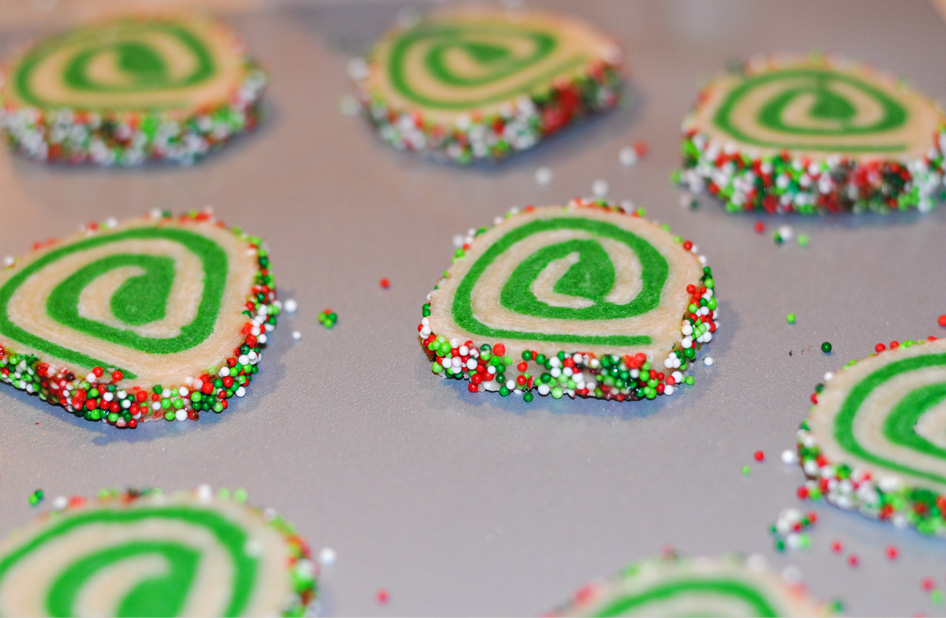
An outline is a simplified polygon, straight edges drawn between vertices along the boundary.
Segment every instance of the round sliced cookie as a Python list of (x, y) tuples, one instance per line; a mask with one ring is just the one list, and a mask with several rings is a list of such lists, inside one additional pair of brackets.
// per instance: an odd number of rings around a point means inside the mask
[(486, 390), (520, 394), (529, 402), (534, 394), (626, 400), (653, 399), (660, 395), (671, 395), (682, 382), (692, 384), (694, 379), (683, 375), (703, 344), (711, 340), (716, 329), (717, 309), (712, 272), (691, 242), (672, 236), (667, 229), (608, 203), (576, 200), (564, 207), (530, 207), (497, 219), (495, 227), (470, 232), (425, 306), (418, 334), (436, 375), (469, 381), (470, 392)]
[(249, 57), (242, 41), (222, 24), (203, 16), (173, 17), (125, 17), (82, 26), (41, 41), (8, 62), (0, 72), (0, 129), (11, 147), (37, 160), (108, 165), (133, 165), (149, 160), (167, 160), (184, 163), (193, 162), (229, 139), (256, 126), (267, 78), (263, 69)]
[(753, 211), (810, 214), (847, 211), (931, 210), (946, 194), (944, 178), (946, 143), (946, 115), (936, 103), (889, 76), (858, 63), (827, 56), (755, 58), (740, 69), (715, 78), (700, 93), (697, 104), (683, 122), (683, 169), (678, 180), (694, 192), (705, 190), (723, 200), (729, 212)]
[(165, 495), (157, 491), (133, 492), (107, 491), (92, 501), (74, 497), (63, 511), (53, 511), (0, 543), (0, 614), (8, 616), (302, 616), (315, 600), (317, 567), (304, 540), (287, 521), (271, 510), (246, 505), (244, 492), (215, 494), (206, 485), (194, 491)]
[(0, 380), (82, 417), (123, 427), (135, 427), (141, 421), (198, 419), (200, 411), (222, 412), (232, 396), (242, 397), (257, 369), (268, 332), (274, 328), (279, 308), (267, 253), (260, 239), (226, 227), (208, 211), (178, 217), (157, 213), (122, 223), (113, 220), (92, 225), (69, 238), (40, 245), (0, 273)]
[(576, 19), (532, 11), (505, 10), (482, 7), (458, 9), (431, 15), (411, 27), (391, 32), (375, 46), (361, 75), (356, 75), (359, 95), (368, 119), (375, 125), (382, 140), (399, 149), (429, 152), (461, 163), (500, 158), (528, 148), (571, 123), (616, 105), (620, 86), (620, 50), (610, 38)]
[(801, 585), (784, 581), (753, 561), (745, 561), (735, 556), (719, 558), (686, 558), (673, 555), (644, 561), (627, 567), (619, 576), (590, 583), (579, 590), (571, 601), (548, 615), (555, 616), (830, 616), (827, 607), (810, 599)]
[(809, 479), (799, 493), (813, 499), (823, 497), (841, 508), (854, 509), (865, 515), (890, 521), (899, 526), (914, 525), (921, 533), (946, 537), (946, 409), (946, 339), (921, 342), (907, 341), (860, 361), (850, 363), (834, 375), (812, 395), (813, 405), (797, 436), (800, 464)]

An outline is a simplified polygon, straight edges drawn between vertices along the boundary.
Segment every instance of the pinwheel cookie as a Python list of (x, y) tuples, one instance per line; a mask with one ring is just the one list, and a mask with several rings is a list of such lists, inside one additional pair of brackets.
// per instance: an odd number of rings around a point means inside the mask
[(222, 412), (231, 396), (243, 397), (257, 368), (268, 331), (275, 327), (278, 304), (267, 252), (260, 239), (226, 227), (207, 212), (178, 217), (160, 213), (119, 224), (114, 221), (92, 226), (63, 241), (40, 246), (0, 273), (0, 380), (87, 419), (132, 428), (142, 421), (198, 419), (201, 411)]
[(693, 191), (705, 190), (725, 201), (727, 211), (795, 212), (805, 214), (847, 211), (931, 210), (946, 194), (943, 182), (946, 145), (946, 117), (941, 109), (931, 100), (898, 81), (861, 64), (825, 56), (795, 57), (756, 58), (739, 70), (715, 78), (702, 91), (695, 107), (683, 123), (683, 169), (679, 180)]
[(693, 244), (642, 218), (639, 212), (629, 213), (606, 203), (577, 200), (564, 207), (530, 207), (498, 219), (495, 226), (468, 236), (435, 290), (429, 296), (418, 332), (436, 375), (469, 381), (470, 392), (485, 390), (520, 394), (531, 402), (534, 392), (560, 399), (563, 395), (623, 400), (649, 399), (673, 394), (680, 384), (694, 382), (683, 374), (696, 357), (698, 348), (711, 340), (716, 329), (717, 303), (711, 269), (696, 254)]
[(358, 82), (359, 93), (368, 118), (376, 127), (382, 140), (397, 148), (430, 152), (464, 164), (474, 160), (498, 159), (533, 146), (542, 139), (577, 120), (616, 105), (619, 86), (620, 51), (612, 40), (576, 19), (542, 13), (484, 8), (467, 8), (432, 15), (411, 28), (392, 32), (371, 51), (365, 75)]
[(306, 543), (285, 520), (273, 512), (246, 505), (243, 494), (213, 493), (205, 486), (194, 491), (164, 495), (157, 491), (133, 492), (105, 492), (96, 500), (73, 498), (64, 510), (49, 514), (0, 543), (0, 615), (16, 616), (302, 616), (315, 599), (317, 570)]
[(734, 556), (719, 558), (688, 558), (670, 556), (644, 561), (627, 567), (619, 576), (591, 583), (579, 590), (572, 601), (553, 612), (553, 616), (828, 616), (827, 607), (810, 599), (801, 585), (786, 582), (761, 567), (757, 567)]
[(946, 339), (923, 342), (906, 341), (863, 360), (849, 364), (816, 390), (810, 415), (798, 433), (798, 448), (802, 467), (809, 480), (799, 493), (812, 498), (824, 497), (841, 508), (856, 510), (865, 515), (916, 527), (921, 533), (946, 537), (946, 414)]
[(75, 28), (37, 43), (6, 64), (0, 75), (0, 126), (8, 145), (34, 159), (108, 165), (134, 165), (153, 158), (190, 163), (235, 136), (256, 126), (267, 78), (264, 70), (249, 57), (241, 40), (222, 24), (203, 17), (125, 17)]

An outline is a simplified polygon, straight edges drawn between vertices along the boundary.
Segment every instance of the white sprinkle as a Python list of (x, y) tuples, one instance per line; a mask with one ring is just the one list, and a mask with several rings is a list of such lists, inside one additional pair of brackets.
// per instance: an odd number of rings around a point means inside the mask
[(187, 419), (187, 412), (183, 409), (181, 409), (176, 411), (175, 416), (177, 421), (183, 421)]
[(619, 160), (621, 164), (627, 167), (630, 167), (636, 164), (638, 160), (638, 156), (636, 150), (630, 146), (626, 146), (621, 149), (619, 153)]
[(225, 366), (219, 369), (218, 374), (221, 377), (227, 377), (230, 375), (230, 371), (229, 367)]
[(358, 115), (360, 108), (358, 101), (353, 95), (349, 94), (342, 97), (339, 102), (339, 108), (342, 114), (346, 116), (351, 117)]
[(703, 361), (704, 365), (708, 367), (713, 365), (714, 361), (712, 357), (707, 356)]
[(198, 500), (202, 502), (209, 502), (213, 497), (213, 491), (209, 484), (200, 484), (195, 489), (195, 494)]
[(785, 449), (781, 454), (781, 458), (782, 462), (786, 465), (792, 465), (798, 462), (796, 451), (789, 449)]
[(592, 192), (595, 197), (601, 198), (607, 196), (609, 190), (609, 186), (607, 182), (602, 179), (598, 179), (593, 182), (592, 187)]
[(301, 340), (302, 336), (301, 332), (299, 331), (294, 331), (293, 330), (292, 335), (293, 340), (297, 341)]
[(785, 241), (790, 240), (793, 236), (794, 232), (792, 227), (787, 225), (783, 225), (778, 228), (778, 233), (781, 238)]
[(68, 504), (68, 499), (64, 496), (58, 496), (53, 500), (52, 505), (53, 509), (58, 511), (65, 509)]
[(824, 374), (824, 380), (825, 382), (829, 381), (834, 377), (834, 373), (829, 371)]
[(348, 63), (347, 68), (350, 78), (356, 81), (359, 81), (367, 77), (369, 73), (367, 62), (362, 58), (351, 58)]
[(331, 567), (336, 561), (337, 555), (335, 550), (329, 547), (322, 548), (318, 555), (318, 562), (323, 567)]
[(538, 168), (535, 173), (535, 178), (536, 182), (540, 185), (548, 185), (552, 181), (553, 177), (553, 173), (551, 169), (547, 167), (543, 166)]
[(5, 256), (3, 259), (3, 267), (5, 268), (13, 265), (15, 261), (15, 259), (11, 256)]
[(287, 313), (292, 314), (296, 312), (298, 308), (298, 305), (296, 300), (292, 298), (289, 299), (284, 302), (284, 309)]

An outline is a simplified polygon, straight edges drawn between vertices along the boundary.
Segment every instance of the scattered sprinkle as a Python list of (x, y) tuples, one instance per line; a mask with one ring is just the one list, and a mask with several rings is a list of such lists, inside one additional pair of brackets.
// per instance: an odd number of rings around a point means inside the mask
[(389, 591), (383, 588), (378, 590), (376, 594), (376, 598), (377, 602), (381, 604), (385, 604), (389, 601), (390, 597)]
[(535, 173), (535, 178), (536, 182), (540, 185), (546, 185), (550, 184), (553, 179), (553, 174), (552, 170), (548, 167), (543, 166), (538, 168)]
[(381, 278), (379, 283), (381, 288), (386, 289), (390, 288), (390, 280), (387, 278)]
[(361, 109), (361, 107), (357, 99), (353, 95), (349, 94), (342, 97), (339, 101), (339, 109), (342, 114), (349, 117), (357, 116)]
[(935, 584), (934, 580), (930, 577), (925, 577), (921, 582), (921, 586), (924, 591), (929, 592), (935, 588)]
[(809, 243), (809, 239), (808, 235), (804, 234), (800, 234), (797, 238), (797, 243), (799, 247), (806, 247)]
[(297, 330), (292, 332), (292, 336), (293, 340), (297, 341), (301, 340), (302, 336), (301, 332)]
[(756, 233), (761, 234), (765, 232), (766, 227), (764, 223), (760, 221), (757, 221), (754, 225), (754, 229)]
[(326, 309), (318, 315), (318, 318), (325, 328), (329, 329), (333, 328), (338, 318), (337, 314), (330, 309)]
[(751, 473), (751, 469), (748, 465), (744, 465), (742, 468), (742, 474), (748, 477)]
[(826, 354), (832, 353), (831, 352), (833, 348), (832, 344), (826, 341), (821, 344), (821, 350)]
[(37, 489), (29, 496), (28, 501), (31, 506), (37, 506), (44, 498), (44, 493), (42, 489)]
[(638, 155), (634, 147), (626, 146), (619, 151), (619, 160), (621, 164), (626, 167), (634, 166), (638, 160)]
[(841, 542), (837, 540), (836, 540), (831, 543), (831, 548), (832, 552), (837, 553), (841, 553), (843, 550), (843, 546)]
[(860, 562), (859, 557), (855, 554), (851, 554), (848, 558), (848, 563), (851, 567), (855, 567), (859, 566)]
[(764, 452), (761, 450), (756, 450), (753, 456), (756, 461), (760, 462), (764, 461), (765, 457)]
[(893, 545), (888, 545), (885, 550), (885, 554), (889, 560), (894, 560), (898, 558), (899, 552), (897, 547)]
[(943, 314), (939, 316), (937, 321), (938, 321), (939, 326), (946, 328), (946, 314)]
[(796, 320), (796, 317), (794, 313), (788, 313), (786, 316), (786, 322), (789, 324), (795, 324)]
[(698, 207), (699, 203), (695, 196), (690, 193), (684, 193), (680, 198), (679, 203), (681, 208), (686, 209), (695, 209)]
[(781, 238), (785, 241), (791, 240), (794, 235), (794, 231), (792, 227), (787, 225), (783, 225), (778, 228), (778, 233)]
[(320, 550), (318, 557), (318, 562), (323, 567), (330, 567), (335, 564), (337, 557), (336, 551), (333, 548), (327, 547)]
[(298, 305), (295, 299), (289, 298), (291, 299), (286, 300), (283, 306), (284, 312), (291, 314), (295, 313), (298, 309)]
[(781, 458), (782, 462), (786, 465), (793, 465), (798, 462), (797, 453), (793, 450), (789, 449), (785, 449), (781, 454)]
[(593, 182), (592, 187), (592, 192), (594, 196), (598, 198), (602, 198), (608, 195), (609, 191), (609, 187), (608, 182), (602, 179), (598, 179)]
[(705, 366), (709, 367), (713, 365), (715, 360), (711, 357), (708, 356), (704, 358), (703, 362)]

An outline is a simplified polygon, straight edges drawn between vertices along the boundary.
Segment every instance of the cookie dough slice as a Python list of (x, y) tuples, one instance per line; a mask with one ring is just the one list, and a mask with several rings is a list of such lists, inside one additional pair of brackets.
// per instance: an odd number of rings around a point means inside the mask
[(74, 415), (123, 427), (133, 427), (146, 420), (198, 419), (201, 411), (223, 412), (232, 396), (243, 397), (261, 361), (261, 350), (279, 312), (268, 254), (260, 239), (226, 227), (207, 212), (176, 217), (158, 213), (138, 219), (92, 226), (63, 241), (42, 245), (0, 273), (0, 381), (63, 407)]
[(811, 600), (800, 585), (787, 583), (765, 569), (748, 564), (734, 555), (721, 558), (687, 558), (672, 556), (648, 560), (628, 567), (619, 576), (589, 584), (580, 590), (571, 601), (549, 615), (554, 616), (800, 616), (828, 616), (827, 608)]
[(49, 514), (0, 543), (0, 614), (8, 616), (302, 616), (315, 599), (317, 570), (306, 543), (285, 520), (270, 510), (262, 510), (223, 494), (214, 495), (207, 487), (193, 491), (165, 495), (155, 491), (110, 493), (91, 501), (74, 498), (67, 509)]
[(357, 87), (368, 119), (374, 124), (382, 140), (399, 149), (423, 151), (465, 164), (474, 160), (499, 159), (528, 148), (567, 125), (616, 105), (620, 80), (620, 50), (610, 38), (575, 18), (530, 11), (515, 11), (481, 7), (460, 9), (434, 14), (410, 28), (394, 30), (381, 40), (370, 54), (364, 76), (359, 76)]
[(759, 211), (772, 213), (881, 212), (914, 209), (929, 211), (946, 196), (944, 153), (946, 149), (946, 115), (935, 102), (902, 83), (867, 66), (840, 58), (821, 56), (774, 56), (754, 59), (739, 70), (714, 78), (703, 90), (694, 109), (683, 122), (683, 169), (680, 181), (693, 191), (706, 191), (724, 201), (728, 212)]
[(530, 207), (499, 219), (493, 228), (480, 230), (467, 238), (424, 307), (418, 334), (438, 376), (469, 381), (468, 390), (520, 394), (529, 402), (534, 394), (638, 401), (672, 394), (683, 382), (692, 383), (694, 378), (683, 376), (702, 345), (711, 341), (716, 330), (717, 302), (712, 272), (690, 242), (671, 235), (665, 228), (607, 203), (576, 200), (564, 207)]
[(809, 480), (805, 487), (808, 497), (824, 497), (835, 505), (902, 526), (915, 526), (922, 534), (946, 536), (946, 379), (946, 339), (923, 342), (908, 341), (847, 366), (836, 374), (812, 396), (814, 404), (798, 435), (800, 463)]
[(257, 126), (267, 74), (249, 55), (241, 39), (222, 24), (205, 17), (175, 17), (124, 17), (81, 26), (42, 40), (5, 64), (0, 75), (0, 127), (9, 146), (37, 160), (108, 165), (133, 165), (149, 160), (164, 160), (191, 163), (233, 137)]

